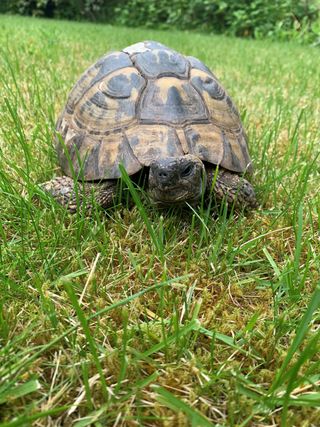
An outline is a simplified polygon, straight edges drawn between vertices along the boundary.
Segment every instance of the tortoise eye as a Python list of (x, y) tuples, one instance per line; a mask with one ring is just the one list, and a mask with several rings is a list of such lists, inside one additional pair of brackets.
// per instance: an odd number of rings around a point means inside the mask
[(193, 169), (193, 164), (188, 164), (183, 170), (181, 174), (182, 177), (186, 177), (190, 175), (192, 173)]

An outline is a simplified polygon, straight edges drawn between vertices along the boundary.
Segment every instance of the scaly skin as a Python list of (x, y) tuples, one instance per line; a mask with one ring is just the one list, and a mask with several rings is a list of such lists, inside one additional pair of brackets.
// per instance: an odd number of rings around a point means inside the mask
[(84, 206), (83, 203), (84, 195), (87, 203), (84, 205), (89, 212), (93, 206), (90, 203), (91, 197), (93, 196), (97, 204), (104, 208), (107, 208), (113, 206), (115, 197), (117, 194), (117, 180), (104, 181), (100, 183), (78, 182), (76, 188), (73, 179), (67, 176), (61, 176), (63, 177), (58, 177), (44, 183), (41, 186), (43, 190), (55, 198), (57, 202), (66, 207), (71, 213), (75, 213), (78, 207)]
[[(94, 197), (96, 203), (104, 208), (108, 208), (114, 205), (115, 199), (117, 195), (117, 180), (113, 180), (103, 181), (99, 183), (78, 182), (76, 188), (72, 178), (67, 176), (63, 176), (51, 180), (42, 184), (41, 188), (55, 198), (57, 202), (66, 207), (71, 213), (75, 213), (78, 207), (84, 207), (90, 212), (92, 207), (90, 203), (91, 197)], [(255, 209), (258, 205), (254, 190), (251, 184), (245, 179), (237, 174), (221, 169), (216, 173), (215, 167), (206, 167), (206, 200), (213, 196), (219, 202), (225, 199), (230, 205), (234, 204), (236, 208)], [(203, 184), (203, 172), (198, 162), (195, 166), (200, 168), (197, 174), (188, 183), (188, 185), (183, 186), (183, 181), (180, 182), (181, 186), (181, 192), (176, 189), (180, 188), (176, 181), (172, 182), (174, 186), (174, 196), (175, 200), (170, 199), (170, 204), (166, 196), (171, 190), (166, 188), (157, 192), (149, 188), (149, 193), (154, 202), (160, 205), (168, 206), (177, 204), (181, 205), (181, 199), (179, 196), (188, 190), (188, 198), (186, 201), (193, 205), (197, 204), (194, 194), (198, 197), (199, 203), (201, 198), (201, 193), (200, 189)], [(160, 198), (162, 194), (166, 197), (163, 201)], [(83, 205), (84, 195), (87, 202)], [(172, 168), (172, 160), (169, 167)], [(193, 187), (194, 193), (191, 190)]]
[(235, 173), (222, 169), (219, 170), (215, 179), (216, 168), (206, 168), (207, 178), (207, 193), (209, 197), (213, 193), (214, 197), (219, 201), (225, 200), (230, 205), (234, 204), (236, 208), (254, 209), (258, 207), (258, 204), (253, 186), (244, 178)]

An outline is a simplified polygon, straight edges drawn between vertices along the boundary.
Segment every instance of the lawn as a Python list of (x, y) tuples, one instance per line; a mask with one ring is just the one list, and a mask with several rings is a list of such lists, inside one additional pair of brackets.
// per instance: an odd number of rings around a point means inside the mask
[[(212, 426), (319, 426), (320, 408), (320, 312), (320, 190), (320, 49), (295, 44), (235, 39), (218, 36), (171, 31), (167, 32), (0, 16), (0, 281), (0, 426)], [(52, 138), (56, 117), (63, 107), (68, 93), (81, 73), (108, 50), (115, 50), (144, 39), (157, 40), (187, 54), (200, 58), (215, 72), (239, 108), (249, 136), (249, 147), (255, 169), (253, 180), (261, 207), (255, 212), (227, 212), (223, 207), (214, 213), (202, 208), (183, 211), (159, 211), (140, 201), (134, 208), (116, 208), (105, 213), (97, 209), (89, 219), (81, 214), (71, 215), (39, 191), (37, 184), (59, 174)]]

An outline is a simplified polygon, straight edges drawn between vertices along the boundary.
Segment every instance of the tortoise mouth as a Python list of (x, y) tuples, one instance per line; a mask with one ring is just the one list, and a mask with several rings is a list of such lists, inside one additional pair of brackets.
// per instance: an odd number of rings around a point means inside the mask
[(184, 205), (188, 203), (192, 205), (197, 204), (201, 199), (203, 190), (202, 183), (197, 189), (193, 188), (184, 188), (181, 185), (177, 185), (160, 189), (162, 188), (152, 186), (148, 192), (150, 197), (153, 204), (157, 206), (161, 206), (165, 207), (170, 206), (180, 206)]
[(150, 192), (151, 198), (153, 203), (157, 205), (174, 205), (172, 204), (179, 205), (184, 204), (187, 199), (188, 201), (189, 196), (188, 192), (183, 192), (179, 194), (168, 195), (168, 193), (164, 191), (160, 191), (155, 190), (157, 191), (152, 191)]

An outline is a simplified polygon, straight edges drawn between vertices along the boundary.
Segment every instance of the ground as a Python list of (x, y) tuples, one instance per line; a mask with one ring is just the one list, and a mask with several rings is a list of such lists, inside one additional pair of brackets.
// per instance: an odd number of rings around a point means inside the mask
[[(188, 426), (319, 426), (320, 389), (319, 334), (320, 209), (319, 174), (320, 57), (318, 48), (287, 43), (245, 40), (182, 32), (166, 32), (1, 16), (0, 21), (0, 240), (0, 426)], [(96, 210), (89, 219), (81, 214), (72, 216), (40, 192), (36, 184), (59, 174), (52, 138), (55, 121), (72, 86), (84, 69), (110, 49), (115, 50), (144, 39), (154, 39), (202, 60), (213, 70), (238, 106), (249, 137), (249, 148), (255, 169), (253, 180), (261, 207), (253, 213), (227, 212), (223, 207), (214, 214), (203, 208), (184, 211), (158, 211), (142, 201), (144, 195), (137, 192), (138, 202), (134, 208), (117, 208), (106, 213)]]

